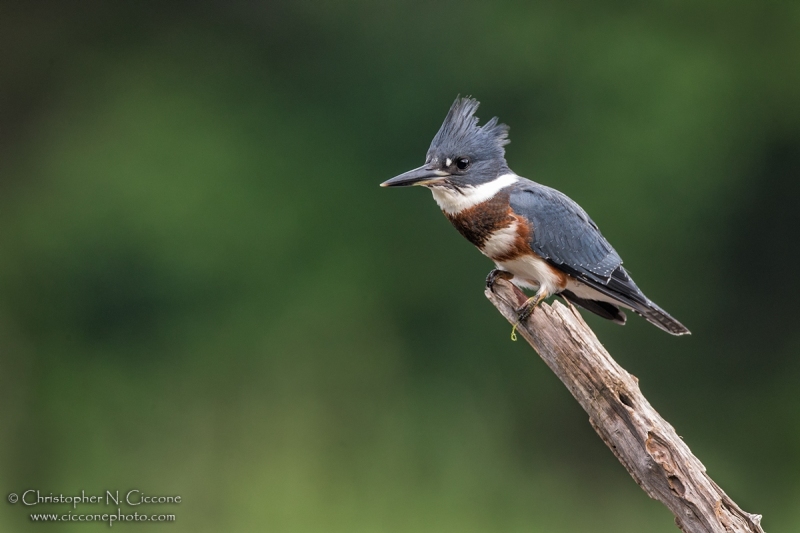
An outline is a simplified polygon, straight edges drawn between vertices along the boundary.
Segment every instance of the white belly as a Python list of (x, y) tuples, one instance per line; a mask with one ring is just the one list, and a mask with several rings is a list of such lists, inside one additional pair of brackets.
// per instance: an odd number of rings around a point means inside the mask
[(571, 277), (567, 277), (566, 287), (561, 287), (559, 278), (544, 260), (536, 256), (524, 256), (513, 260), (496, 263), (497, 268), (511, 273), (515, 276), (511, 281), (519, 287), (537, 290), (543, 285), (548, 295), (553, 295), (567, 289), (579, 298), (606, 302), (624, 307), (631, 308), (616, 300)]
[(551, 267), (542, 259), (536, 256), (530, 255), (526, 255), (508, 261), (496, 262), (497, 268), (512, 273), (514, 276), (512, 282), (520, 287), (532, 289), (538, 289), (542, 287), (546, 290), (548, 294), (555, 294), (561, 291), (560, 281), (559, 276), (553, 273)]

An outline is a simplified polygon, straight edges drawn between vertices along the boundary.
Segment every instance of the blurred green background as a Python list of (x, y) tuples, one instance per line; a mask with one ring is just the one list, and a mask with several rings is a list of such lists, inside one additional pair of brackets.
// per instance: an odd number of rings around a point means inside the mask
[[(800, 5), (795, 1), (515, 2), (272, 2), (4, 2), (0, 7), (0, 469), (3, 495), (32, 488), (55, 494), (137, 488), (149, 494), (181, 494), (174, 524), (114, 525), (136, 531), (237, 532), (676, 532), (670, 513), (640, 490), (589, 427), (586, 415), (526, 343), (509, 341), (510, 327), (483, 297), (483, 280), (492, 265), (451, 228), (425, 190), (384, 190), (377, 183), (422, 163), (427, 147), (457, 93), (482, 100), (482, 120), (497, 115), (512, 128), (507, 157), (515, 172), (564, 191), (590, 212), (647, 294), (692, 329), (692, 337), (673, 338), (634, 316), (624, 328), (587, 315), (597, 335), (704, 463), (712, 477), (747, 511), (762, 513), (768, 531), (800, 531), (800, 334), (796, 266), (800, 258)], [(0, 531), (33, 530), (27, 513), (46, 509), (2, 503)], [(102, 524), (48, 524), (47, 531), (100, 531)]]

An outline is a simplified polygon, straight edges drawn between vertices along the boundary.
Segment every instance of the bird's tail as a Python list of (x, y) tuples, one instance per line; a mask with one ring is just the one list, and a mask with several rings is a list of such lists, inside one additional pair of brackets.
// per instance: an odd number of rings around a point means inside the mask
[[(620, 303), (629, 308), (657, 327), (675, 336), (690, 334), (689, 330), (665, 311), (641, 294), (641, 299), (634, 300), (630, 298), (620, 298)], [(559, 295), (570, 302), (598, 315), (621, 325), (625, 324), (626, 318), (619, 306), (608, 302), (578, 297), (570, 291), (564, 290)]]
[(579, 298), (573, 293), (569, 291), (562, 292), (569, 300), (597, 314), (620, 324), (625, 324), (624, 314), (619, 310), (619, 305), (632, 310), (657, 327), (673, 335), (681, 335), (690, 334), (689, 330), (657, 305), (648, 299), (635, 284), (623, 267), (619, 266), (608, 279), (602, 282), (595, 278), (583, 275), (578, 272), (576, 277), (582, 282), (603, 295), (612, 299), (614, 303), (608, 303), (588, 298)]
[(652, 324), (669, 333), (676, 336), (690, 334), (690, 332), (687, 328), (661, 308), (651, 301), (647, 300), (646, 303), (632, 306), (633, 310)]

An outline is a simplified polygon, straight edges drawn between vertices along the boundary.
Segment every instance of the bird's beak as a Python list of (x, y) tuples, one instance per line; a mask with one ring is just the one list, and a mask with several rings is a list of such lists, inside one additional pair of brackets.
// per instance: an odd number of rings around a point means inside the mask
[(404, 173), (388, 180), (380, 184), (381, 187), (395, 187), (417, 185), (427, 185), (442, 181), (450, 176), (447, 172), (426, 166), (423, 166)]

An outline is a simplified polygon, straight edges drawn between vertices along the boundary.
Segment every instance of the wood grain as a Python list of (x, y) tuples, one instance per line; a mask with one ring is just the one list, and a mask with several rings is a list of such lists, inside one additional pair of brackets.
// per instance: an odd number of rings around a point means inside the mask
[[(618, 365), (607, 352), (574, 307), (566, 307), (557, 301), (551, 306), (542, 304), (526, 322), (519, 325), (517, 329), (564, 384), (588, 414), (592, 427), (634, 479), (650, 497), (662, 502), (674, 515), (676, 524), (684, 533), (762, 533), (761, 516), (745, 512), (709, 477), (704, 466), (693, 454), (671, 425), (664, 420), (640, 392), (637, 378)], [(522, 292), (507, 281), (500, 279), (495, 283), (493, 291), (487, 289), (486, 296), (513, 325), (517, 320), (516, 308), (527, 298)]]

